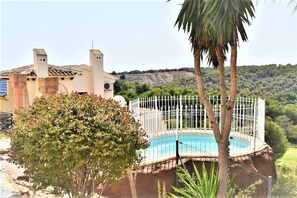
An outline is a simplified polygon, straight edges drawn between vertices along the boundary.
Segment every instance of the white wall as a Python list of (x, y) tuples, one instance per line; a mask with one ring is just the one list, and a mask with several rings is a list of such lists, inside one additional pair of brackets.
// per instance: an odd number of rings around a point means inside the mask
[(92, 78), (91, 71), (86, 69), (82, 69), (83, 72), (82, 75), (76, 75), (73, 80), (73, 91), (82, 92), (92, 93)]

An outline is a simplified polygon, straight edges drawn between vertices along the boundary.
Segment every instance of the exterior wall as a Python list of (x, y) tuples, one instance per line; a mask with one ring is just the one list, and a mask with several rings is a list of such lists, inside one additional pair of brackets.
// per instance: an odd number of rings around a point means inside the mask
[(74, 80), (75, 79), (71, 80), (70, 77), (64, 77), (64, 79), (63, 81), (61, 77), (59, 77), (59, 88), (58, 93), (63, 93), (68, 94), (72, 92), (73, 91), (75, 91), (74, 88), (73, 82)]
[(23, 108), (25, 103), (25, 99), (27, 94), (27, 78), (26, 74), (10, 74), (9, 77), (9, 82), (8, 80), (9, 85), (13, 88), (14, 108)]
[(3, 97), (0, 97), (0, 112), (13, 112), (14, 110), (13, 104), (14, 104), (13, 96), (13, 92), (12, 88), (8, 82), (7, 80), (7, 95)]
[(113, 96), (113, 90), (105, 90), (104, 93), (104, 98), (107, 99), (114, 97)]
[(0, 112), (10, 112), (14, 111), (13, 105), (12, 102), (13, 104), (13, 99), (11, 98), (12, 99), (7, 99), (11, 97), (6, 96), (4, 97), (1, 97), (0, 100)]
[(77, 75), (73, 80), (73, 90), (77, 91), (78, 92), (83, 92), (92, 93), (92, 88), (93, 90), (92, 83), (92, 78), (91, 71), (86, 69), (83, 69), (83, 71), (82, 75)]
[(38, 78), (38, 83), (39, 89), (42, 94), (42, 95), (47, 96), (51, 96), (57, 93), (58, 91), (59, 82), (58, 77), (53, 77), (49, 78)]
[(27, 83), (28, 99), (28, 104), (32, 104), (35, 97), (36, 98), (39, 94), (37, 83), (37, 79), (33, 80), (32, 77), (30, 80), (30, 77), (28, 81), (27, 79)]

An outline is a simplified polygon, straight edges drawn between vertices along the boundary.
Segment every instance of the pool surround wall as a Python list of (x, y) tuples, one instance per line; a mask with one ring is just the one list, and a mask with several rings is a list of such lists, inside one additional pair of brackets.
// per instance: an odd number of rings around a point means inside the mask
[[(274, 180), (276, 179), (275, 159), (271, 148), (266, 145), (265, 147), (258, 151), (244, 155), (236, 156), (230, 158), (230, 175), (236, 174), (234, 182), (239, 187), (244, 189), (259, 179), (263, 179), (263, 182), (257, 189), (255, 197), (267, 197), (267, 182), (266, 178), (271, 175)], [(167, 192), (173, 192), (171, 186), (175, 186), (175, 180), (176, 176), (175, 171), (175, 159), (169, 159), (164, 161), (144, 166), (140, 166), (137, 173), (136, 182), (137, 196), (142, 197), (151, 198), (158, 197), (157, 193), (158, 191), (157, 186), (158, 180), (161, 184), (165, 181)], [(113, 184), (109, 184), (105, 189), (103, 195), (110, 198), (123, 197), (131, 197), (129, 182), (125, 175), (123, 178)], [(205, 156), (206, 157), (188, 158), (182, 158), (189, 172), (192, 170), (192, 163), (193, 161), (200, 170), (202, 163), (206, 163), (207, 168), (213, 160), (217, 166), (217, 158)]]

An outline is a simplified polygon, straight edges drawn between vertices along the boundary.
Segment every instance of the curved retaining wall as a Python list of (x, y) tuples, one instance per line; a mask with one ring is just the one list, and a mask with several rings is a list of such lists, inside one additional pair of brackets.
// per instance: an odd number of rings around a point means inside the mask
[[(261, 178), (263, 182), (257, 189), (253, 197), (267, 197), (268, 181), (268, 176), (272, 176), (275, 181), (276, 177), (275, 159), (271, 148), (266, 145), (265, 147), (258, 151), (248, 154), (238, 156), (230, 158), (230, 175), (236, 174), (234, 182), (238, 187), (243, 189), (254, 183)], [(136, 175), (136, 182), (137, 196), (149, 198), (158, 197), (157, 194), (158, 190), (157, 188), (158, 180), (162, 186), (163, 181), (166, 183), (166, 188), (168, 192), (173, 192), (171, 186), (175, 186), (175, 181), (176, 177), (175, 170), (175, 159), (168, 159), (168, 160), (152, 164), (139, 167), (139, 169)], [(127, 177), (123, 177), (121, 180), (111, 185), (107, 185), (102, 196), (113, 197), (131, 197), (130, 185)], [(217, 157), (200, 157), (198, 158), (184, 158), (182, 159), (189, 172), (193, 171), (192, 163), (193, 161), (200, 170), (202, 162), (208, 167), (212, 161), (217, 162)]]

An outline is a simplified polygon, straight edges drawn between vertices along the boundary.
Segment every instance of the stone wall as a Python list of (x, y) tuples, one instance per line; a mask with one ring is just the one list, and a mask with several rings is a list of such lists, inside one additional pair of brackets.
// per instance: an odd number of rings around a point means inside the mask
[(5, 133), (9, 132), (9, 131), (13, 126), (13, 115), (12, 113), (0, 112), (0, 133)]

